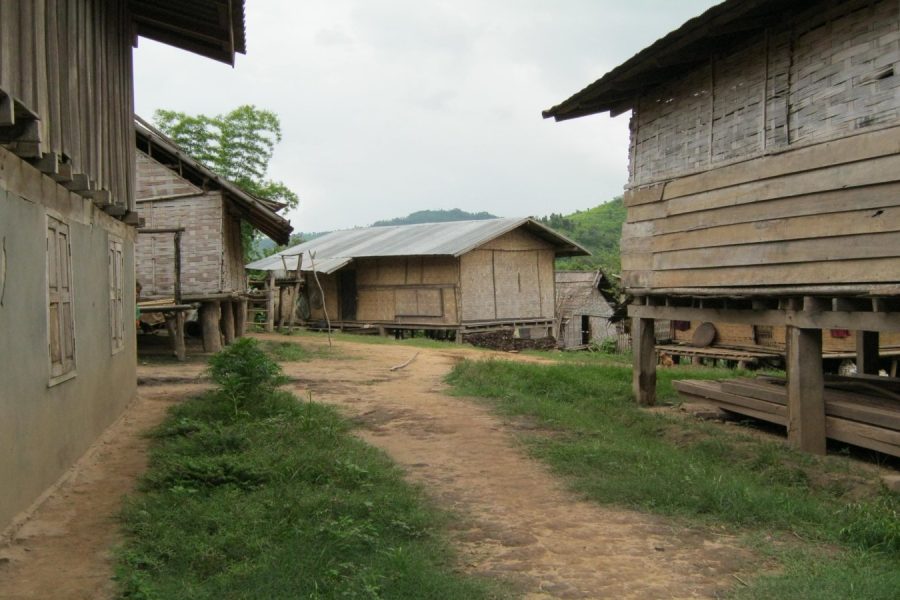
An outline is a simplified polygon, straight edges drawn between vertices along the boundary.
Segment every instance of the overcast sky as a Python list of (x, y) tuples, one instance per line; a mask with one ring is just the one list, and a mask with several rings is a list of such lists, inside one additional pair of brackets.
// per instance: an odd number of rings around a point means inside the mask
[(717, 2), (710, 0), (633, 0), (625, 3), (608, 0), (333, 0), (313, 2), (290, 0), (247, 0), (247, 55), (238, 55), (234, 68), (143, 39), (135, 53), (136, 110), (148, 119), (157, 108), (216, 115), (247, 103), (275, 111), (281, 118), (284, 139), (276, 149), (269, 176), (287, 183), (300, 197), (300, 208), (289, 214), (296, 231), (319, 231), (358, 226), (424, 209), (453, 208), (512, 216), (544, 215), (589, 208), (620, 194), (626, 181), (628, 115), (597, 115), (562, 123), (541, 119), (541, 111), (567, 98), (650, 43)]

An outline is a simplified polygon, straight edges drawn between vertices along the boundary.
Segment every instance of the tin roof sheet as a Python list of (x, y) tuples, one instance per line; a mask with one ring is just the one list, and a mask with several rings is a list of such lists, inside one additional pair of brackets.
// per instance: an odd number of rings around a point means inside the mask
[[(283, 257), (302, 255), (301, 270), (306, 271), (312, 270), (313, 260), (317, 272), (329, 273), (341, 268), (353, 259), (395, 256), (459, 256), (491, 240), (517, 228), (523, 227), (554, 245), (558, 256), (586, 255), (590, 253), (580, 245), (530, 218), (501, 218), (495, 219), (362, 228), (336, 231), (303, 243), (247, 265), (248, 269), (276, 271), (284, 270)], [(297, 261), (294, 257), (295, 265), (288, 265), (288, 269), (293, 270)], [(347, 259), (341, 265), (339, 259)]]

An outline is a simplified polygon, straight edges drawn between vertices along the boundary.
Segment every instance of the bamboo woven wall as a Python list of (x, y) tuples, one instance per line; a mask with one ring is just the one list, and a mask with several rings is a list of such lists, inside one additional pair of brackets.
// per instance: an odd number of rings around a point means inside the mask
[(523, 230), (514, 230), (462, 256), (460, 262), (462, 321), (479, 321), (545, 318), (552, 319), (555, 315), (554, 251), (550, 244)]
[(126, 3), (106, 0), (3, 0), (0, 4), (0, 37), (4, 45), (0, 57), (0, 100), (10, 95), (37, 116), (35, 133), (24, 141), (30, 146), (29, 155), (38, 158), (45, 154), (71, 166), (72, 172), (86, 174), (98, 189), (110, 192), (111, 202), (125, 208), (133, 208), (135, 146), (133, 129), (132, 54), (133, 30)]
[(726, 49), (692, 72), (652, 89), (640, 98), (632, 115), (631, 184), (637, 186), (687, 174), (739, 159), (744, 159), (781, 147), (844, 136), (860, 130), (897, 123), (900, 104), (900, 72), (894, 74), (894, 65), (900, 58), (900, 15), (896, 1), (855, 0), (847, 2), (831, 2), (796, 16), (738, 48)]
[[(138, 203), (138, 214), (145, 219), (146, 228), (166, 228), (185, 227), (181, 242), (182, 268), (182, 294), (186, 296), (200, 296), (232, 290), (223, 290), (223, 260), (226, 255), (222, 198), (220, 193), (214, 192), (204, 195), (168, 200), (147, 201)], [(174, 295), (174, 255), (173, 234), (139, 234), (135, 248), (137, 277), (143, 286), (142, 297), (165, 297)]]

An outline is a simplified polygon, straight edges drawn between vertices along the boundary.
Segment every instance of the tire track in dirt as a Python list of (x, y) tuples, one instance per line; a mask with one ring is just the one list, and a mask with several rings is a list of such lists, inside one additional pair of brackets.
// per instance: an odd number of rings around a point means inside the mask
[[(359, 360), (330, 360), (285, 364), (287, 374), (303, 379), (293, 387), (301, 396), (311, 389), (314, 399), (336, 405), (360, 424), (362, 438), (383, 450), (407, 471), (409, 480), (420, 483), (438, 505), (460, 515), (452, 534), (467, 570), (492, 577), (503, 577), (520, 585), (525, 598), (714, 598), (736, 583), (732, 575), (744, 572), (754, 563), (749, 553), (731, 540), (676, 526), (663, 518), (579, 501), (541, 463), (527, 457), (516, 440), (517, 427), (496, 417), (475, 401), (446, 395), (443, 380), (455, 361), (464, 357), (485, 358), (492, 354), (465, 349), (441, 350), (336, 342), (342, 353)], [(406, 361), (416, 350), (420, 355), (406, 368), (392, 373), (389, 367)], [(534, 360), (525, 356), (512, 356), (517, 360)]]

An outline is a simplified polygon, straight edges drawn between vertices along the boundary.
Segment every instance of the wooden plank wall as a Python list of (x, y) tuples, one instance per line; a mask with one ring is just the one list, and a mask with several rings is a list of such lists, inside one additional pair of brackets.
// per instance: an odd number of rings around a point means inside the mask
[(85, 174), (94, 184), (94, 189), (109, 191), (112, 203), (133, 211), (134, 161), (132, 58), (132, 30), (126, 2), (111, 0), (3, 0), (0, 4), (0, 91), (20, 102), (38, 117), (37, 125), (40, 145), (35, 158), (48, 158), (69, 165), (71, 172)]
[(622, 260), (624, 285), (632, 290), (803, 285), (826, 287), (851, 283), (865, 285), (900, 283), (900, 128), (889, 128), (760, 158), (660, 184), (630, 191), (626, 196), (628, 215), (622, 231)]

